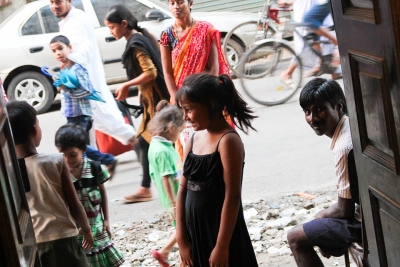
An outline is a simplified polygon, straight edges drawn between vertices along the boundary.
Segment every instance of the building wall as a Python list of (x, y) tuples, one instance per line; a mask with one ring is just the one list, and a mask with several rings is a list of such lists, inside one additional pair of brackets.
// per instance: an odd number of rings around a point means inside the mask
[[(32, 2), (31, 0), (9, 0), (3, 2), (11, 2), (11, 4), (0, 6), (0, 23), (2, 22), (15, 11), (27, 3)], [(4, 1), (0, 1), (0, 3), (2, 2)]]
[[(201, 12), (208, 11), (236, 11), (253, 12), (257, 13), (262, 11), (264, 4), (268, 1), (264, 0), (194, 0), (193, 11), (197, 11)], [(271, 0), (271, 5), (276, 5), (276, 0)], [(159, 0), (162, 2), (167, 4), (169, 0)]]

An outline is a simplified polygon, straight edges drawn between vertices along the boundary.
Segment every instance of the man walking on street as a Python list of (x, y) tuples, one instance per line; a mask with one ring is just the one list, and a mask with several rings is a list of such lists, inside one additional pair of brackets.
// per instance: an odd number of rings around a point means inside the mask
[[(344, 254), (347, 250), (349, 245), (354, 242), (361, 242), (361, 226), (359, 208), (352, 198), (350, 191), (350, 187), (348, 167), (348, 154), (353, 148), (350, 129), (349, 120), (347, 116), (347, 107), (344, 94), (339, 84), (333, 80), (328, 80), (320, 78), (316, 78), (307, 83), (304, 87), (300, 95), (300, 104), (304, 112), (306, 121), (311, 127), (317, 135), (325, 135), (332, 139), (330, 148), (334, 155), (336, 174), (338, 179), (337, 184), (338, 202), (325, 209), (318, 212), (315, 219), (302, 225), (298, 225), (291, 229), (288, 234), (288, 243), (298, 266), (303, 267), (317, 267), (324, 266), (321, 260), (314, 249), (314, 246), (318, 246), (322, 255), (328, 258), (332, 256), (338, 257)], [(310, 159), (311, 164), (314, 159)]]
[(106, 103), (95, 101), (90, 101), (93, 108), (94, 125), (96, 129), (106, 134), (111, 136), (123, 144), (135, 144), (135, 130), (131, 125), (126, 124), (120, 111), (106, 83), (104, 69), (99, 48), (92, 23), (84, 12), (72, 6), (71, 0), (50, 0), (50, 6), (51, 10), (55, 16), (62, 19), (59, 23), (60, 33), (68, 38), (71, 42), (73, 52), (67, 56), (70, 60), (81, 65), (88, 70), (89, 78), (92, 83), (94, 88), (101, 93), (101, 97), (105, 100)]

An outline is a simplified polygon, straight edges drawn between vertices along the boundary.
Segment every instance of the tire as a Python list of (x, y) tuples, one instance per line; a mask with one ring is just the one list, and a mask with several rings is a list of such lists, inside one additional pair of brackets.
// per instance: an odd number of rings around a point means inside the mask
[[(267, 42), (254, 47), (243, 56), (243, 60), (240, 65), (240, 73), (239, 75), (243, 89), (248, 96), (257, 103), (268, 106), (277, 105), (285, 102), (292, 97), (300, 86), (302, 81), (302, 65), (301, 60), (288, 45), (281, 42)], [(281, 76), (282, 72), (286, 70), (294, 59), (297, 65), (292, 75), (292, 83), (288, 83), (288, 80), (284, 80)]]
[(53, 87), (49, 80), (41, 74), (37, 72), (32, 71), (28, 71), (19, 74), (14, 77), (11, 81), (8, 87), (7, 91), (7, 95), (10, 100), (14, 100), (25, 101), (34, 107), (38, 114), (46, 112), (51, 106), (55, 96)]
[(243, 47), (235, 40), (231, 38), (227, 43), (226, 45), (226, 49), (224, 49), (225, 53), (225, 57), (227, 60), (230, 68), (232, 72), (236, 74), (236, 67), (239, 63), (239, 61), (243, 54), (245, 52)]
[[(245, 52), (249, 50), (256, 41), (263, 39), (265, 38), (263, 31), (258, 30), (258, 21), (250, 21), (239, 24), (235, 27), (224, 37), (223, 48), (224, 54), (228, 62), (229, 66), (231, 70), (234, 74), (239, 75), (236, 69), (241, 58)], [(273, 32), (272, 29), (268, 29), (267, 37), (272, 36)]]

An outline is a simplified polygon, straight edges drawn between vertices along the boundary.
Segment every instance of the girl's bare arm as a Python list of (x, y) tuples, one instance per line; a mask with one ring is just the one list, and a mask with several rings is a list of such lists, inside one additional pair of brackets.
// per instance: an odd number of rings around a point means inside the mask
[(219, 146), (219, 150), (223, 167), (223, 177), (225, 185), (225, 197), (222, 209), (220, 226), (218, 235), (216, 245), (210, 257), (210, 266), (223, 266), (228, 263), (229, 251), (229, 246), (234, 228), (236, 223), (241, 199), (241, 188), (242, 166), (244, 158), (244, 150), (242, 142), (239, 136), (235, 134), (227, 134), (222, 138)]
[(168, 46), (164, 46), (160, 45), (160, 49), (164, 79), (171, 98), (170, 102), (173, 104), (175, 103), (175, 97), (177, 90), (177, 89), (174, 78), (172, 66), (172, 58), (170, 49)]
[(219, 74), (219, 67), (218, 56), (218, 52), (216, 40), (218, 38), (214, 38), (212, 42), (212, 44), (208, 60), (209, 72), (211, 75), (218, 76)]
[(82, 245), (84, 249), (89, 248), (93, 245), (93, 238), (90, 227), (88, 221), (87, 216), (83, 207), (79, 200), (74, 187), (72, 181), (70, 177), (70, 172), (64, 159), (63, 166), (61, 177), (63, 192), (66, 198), (71, 213), (74, 218), (80, 227), (84, 237)]
[(174, 207), (176, 202), (175, 198), (171, 184), (171, 176), (164, 176), (162, 177), (162, 181), (163, 187), (164, 189), (167, 194), (167, 195), (172, 207)]
[[(185, 206), (187, 191), (187, 179), (182, 175), (180, 182), (180, 186), (178, 192), (176, 207), (176, 238), (180, 249), (179, 249), (181, 260), (185, 266), (194, 266), (191, 257), (191, 246), (186, 236)], [(189, 138), (185, 145), (185, 149), (184, 162), (191, 148), (191, 138)]]
[(102, 200), (100, 206), (101, 204), (101, 208), (103, 216), (104, 223), (103, 228), (103, 232), (107, 231), (111, 238), (111, 232), (109, 222), (109, 216), (108, 203), (108, 199), (106, 191), (104, 184), (100, 184), (99, 187), (100, 192)]
[[(142, 50), (136, 49), (136, 56), (141, 68), (143, 71), (139, 76), (124, 83), (117, 88), (115, 92), (116, 97), (114, 97), (118, 100), (121, 100), (126, 99), (129, 95), (129, 87), (137, 85), (141, 85), (149, 82), (156, 79), (157, 77), (157, 70), (155, 66), (148, 55), (144, 52)], [(146, 62), (147, 64), (143, 63)]]

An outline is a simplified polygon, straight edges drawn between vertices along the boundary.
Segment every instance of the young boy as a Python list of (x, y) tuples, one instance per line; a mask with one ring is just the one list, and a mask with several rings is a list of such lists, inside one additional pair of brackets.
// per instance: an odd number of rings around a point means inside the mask
[[(84, 209), (79, 200), (71, 180), (68, 168), (62, 154), (38, 154), (36, 149), (41, 141), (42, 135), (35, 109), (24, 101), (11, 101), (6, 104), (9, 119), (14, 139), (17, 156), (25, 159), (26, 166), (31, 190), (26, 195), (28, 202), (37, 243), (38, 255), (42, 266), (89, 267), (83, 248), (90, 248), (93, 243), (93, 236)], [(81, 248), (78, 244), (78, 231), (76, 224), (80, 226), (80, 234), (85, 237)]]
[(50, 43), (50, 47), (56, 60), (62, 63), (62, 70), (70, 69), (72, 73), (75, 73), (79, 82), (79, 88), (68, 88), (63, 84), (59, 87), (62, 94), (61, 101), (61, 110), (63, 115), (67, 118), (67, 122), (79, 125), (87, 131), (91, 129), (91, 116), (93, 115), (91, 105), (89, 101), (86, 97), (93, 93), (94, 89), (89, 80), (87, 70), (80, 65), (73, 62), (67, 57), (71, 52), (72, 48), (67, 37), (60, 35), (53, 38)]
[[(71, 73), (75, 74), (80, 86), (76, 88), (69, 88), (64, 85), (60, 85), (61, 95), (61, 110), (63, 115), (67, 118), (67, 122), (80, 126), (87, 132), (92, 128), (92, 121), (91, 117), (93, 114), (90, 102), (87, 97), (92, 95), (95, 91), (89, 79), (87, 70), (79, 64), (75, 63), (67, 57), (71, 53), (72, 47), (68, 38), (62, 35), (58, 35), (53, 38), (50, 43), (50, 47), (56, 60), (62, 63), (61, 70), (69, 69)], [(105, 153), (102, 153), (90, 146), (87, 146), (86, 155), (93, 160), (98, 161), (107, 166), (107, 169), (110, 175), (113, 176), (117, 162), (113, 155)]]

